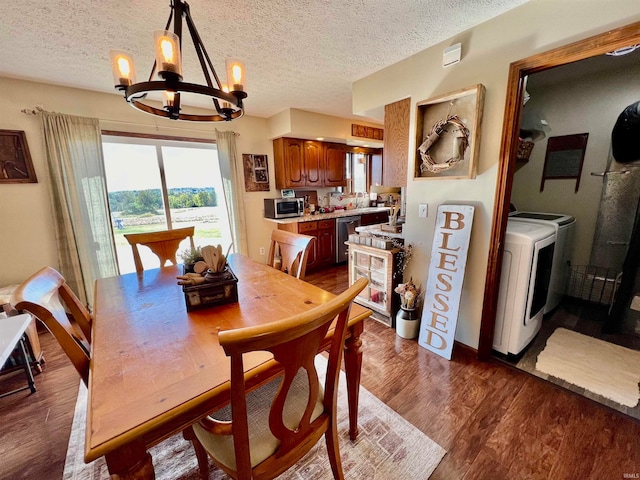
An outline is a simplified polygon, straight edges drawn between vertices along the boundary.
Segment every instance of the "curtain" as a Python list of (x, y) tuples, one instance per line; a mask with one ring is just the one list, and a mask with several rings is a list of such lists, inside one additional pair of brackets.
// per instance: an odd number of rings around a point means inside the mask
[(227, 209), (231, 231), (232, 239), (234, 243), (234, 251), (240, 253), (247, 255), (248, 253), (245, 216), (243, 205), (242, 190), (243, 168), (242, 164), (238, 161), (236, 147), (235, 132), (231, 131), (218, 131), (216, 128), (216, 140), (224, 193), (227, 205)]
[(98, 120), (42, 111), (41, 116), (51, 183), (50, 193), (54, 219), (60, 272), (82, 302), (90, 308), (93, 304), (94, 284), (96, 279), (119, 274), (108, 207), (100, 128)]

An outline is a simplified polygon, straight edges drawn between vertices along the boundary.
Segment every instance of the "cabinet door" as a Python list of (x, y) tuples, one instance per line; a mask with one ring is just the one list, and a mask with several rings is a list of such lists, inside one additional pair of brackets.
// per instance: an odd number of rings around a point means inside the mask
[(284, 139), (284, 152), (285, 182), (287, 187), (301, 187), (305, 185), (305, 166), (303, 146), (303, 141), (296, 139), (290, 139)]
[(327, 143), (325, 144), (324, 185), (328, 187), (333, 186), (346, 186), (346, 160), (347, 150), (344, 145)]
[(332, 266), (335, 262), (335, 220), (329, 221), (321, 221), (318, 232), (318, 251), (319, 263), (323, 266)]
[(319, 266), (319, 255), (318, 222), (308, 222), (298, 223), (298, 233), (315, 237), (316, 239), (311, 245), (308, 255), (306, 271), (309, 272), (315, 269)]
[(323, 186), (323, 143), (312, 141), (304, 141), (304, 166), (306, 178), (305, 185), (308, 186), (315, 186), (319, 187)]

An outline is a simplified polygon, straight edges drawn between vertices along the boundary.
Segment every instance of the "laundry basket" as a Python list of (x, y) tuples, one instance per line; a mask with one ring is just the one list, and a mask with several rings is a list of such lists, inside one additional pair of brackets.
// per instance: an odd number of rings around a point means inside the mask
[(607, 305), (612, 305), (623, 274), (614, 269), (599, 267), (591, 265), (572, 265), (570, 271), (569, 282), (567, 292), (567, 296), (585, 300), (589, 302)]

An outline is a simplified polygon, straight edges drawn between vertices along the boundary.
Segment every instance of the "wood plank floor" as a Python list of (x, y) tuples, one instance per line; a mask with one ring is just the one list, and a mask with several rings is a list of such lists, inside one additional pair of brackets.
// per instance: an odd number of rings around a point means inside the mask
[[(415, 341), (401, 339), (390, 329), (373, 320), (367, 320), (363, 337), (364, 356), (362, 382), (366, 388), (448, 451), (431, 479), (612, 479), (635, 478), (640, 474), (640, 424), (623, 415), (500, 362), (478, 362), (472, 352), (462, 348), (455, 348), (452, 361), (447, 361), (419, 347)], [(22, 392), (0, 400), (0, 479), (61, 479), (79, 379), (49, 333), (40, 335), (47, 361), (43, 373), (36, 375), (37, 393)], [(306, 280), (335, 292), (346, 288), (345, 267), (340, 267), (309, 275)], [(18, 375), (0, 379), (0, 389), (4, 391), (24, 380)]]

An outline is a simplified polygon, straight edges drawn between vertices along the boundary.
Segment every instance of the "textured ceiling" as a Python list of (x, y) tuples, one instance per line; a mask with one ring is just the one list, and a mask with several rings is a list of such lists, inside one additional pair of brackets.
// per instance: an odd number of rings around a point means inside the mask
[[(224, 78), (224, 58), (230, 56), (243, 60), (247, 70), (247, 87), (246, 114), (267, 118), (289, 107), (344, 117), (352, 117), (351, 85), (355, 81), (526, 2), (522, 0), (249, 0), (234, 1), (191, 0), (189, 4), (194, 22), (217, 72)], [(0, 75), (117, 94), (114, 89), (109, 62), (109, 49), (125, 49), (134, 55), (139, 81), (148, 77), (153, 61), (153, 31), (164, 28), (169, 12), (169, 0), (31, 0), (14, 2), (1, 6), (0, 43), (3, 47)], [(197, 62), (188, 43), (184, 47), (183, 66), (185, 81), (201, 82)]]

